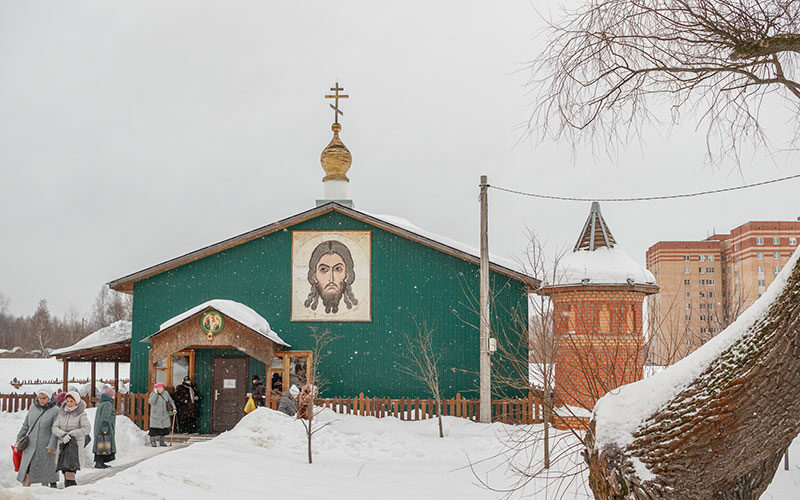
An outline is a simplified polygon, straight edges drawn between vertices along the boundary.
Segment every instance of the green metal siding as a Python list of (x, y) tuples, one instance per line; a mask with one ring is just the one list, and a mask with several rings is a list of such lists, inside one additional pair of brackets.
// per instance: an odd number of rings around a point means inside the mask
[[(477, 396), (478, 350), (477, 314), (470, 302), (478, 298), (478, 266), (337, 212), (330, 212), (301, 223), (137, 282), (134, 287), (133, 336), (131, 363), (132, 392), (144, 392), (147, 388), (148, 346), (139, 340), (158, 330), (160, 323), (202, 302), (216, 298), (231, 299), (248, 305), (267, 319), (274, 330), (296, 350), (313, 349), (310, 326), (330, 330), (340, 338), (330, 345), (328, 354), (321, 365), (319, 375), (330, 382), (324, 396), (355, 396), (362, 392), (366, 395), (398, 398), (428, 395), (419, 383), (399, 373), (394, 364), (403, 352), (402, 332), (414, 333), (412, 315), (436, 327), (434, 337), (445, 352), (441, 367), (441, 383), (444, 397), (453, 397), (457, 392), (470, 397)], [(372, 230), (372, 322), (290, 322), (291, 271), (291, 230)], [(493, 272), (491, 276), (495, 308), (493, 315), (508, 328), (513, 323), (511, 309), (527, 319), (527, 299), (524, 283)], [(198, 351), (196, 361), (198, 385), (207, 384), (210, 376), (201, 367), (210, 362), (209, 352)], [(500, 368), (505, 363), (496, 355), (492, 362)], [(208, 407), (201, 413), (207, 417)]]

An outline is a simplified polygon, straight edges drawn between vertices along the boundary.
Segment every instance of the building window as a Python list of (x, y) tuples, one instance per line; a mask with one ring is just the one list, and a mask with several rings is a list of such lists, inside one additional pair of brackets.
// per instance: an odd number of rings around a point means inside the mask
[(714, 268), (712, 267), (707, 267), (705, 270), (705, 271), (707, 274), (711, 274), (715, 272)]
[[(688, 291), (686, 292), (685, 293), (685, 298), (689, 298), (691, 297), (691, 293)], [(701, 293), (702, 295), (702, 292)]]
[(689, 255), (685, 255), (684, 257), (684, 261), (690, 261), (690, 257)]
[(704, 303), (700, 303), (699, 305), (699, 309), (701, 310), (705, 310), (706, 308), (706, 304)]
[(789, 245), (792, 246), (796, 246), (797, 244), (797, 239), (793, 237), (791, 238), (789, 238)]
[(779, 274), (780, 270), (780, 266), (774, 266), (773, 269), (773, 274), (775, 275)]
[(765, 270), (764, 267), (765, 266), (758, 266), (758, 273), (759, 273), (763, 274)]
[(606, 333), (610, 332), (610, 313), (608, 309), (604, 306), (602, 310), (599, 311), (599, 332)]
[(684, 280), (684, 285), (688, 286), (689, 284), (690, 286), (690, 281), (691, 280), (688, 279)]
[(688, 322), (690, 321), (691, 316), (689, 315), (685, 315), (685, 321)]
[(702, 267), (698, 267), (698, 273), (701, 274), (703, 273), (703, 269)]
[(689, 267), (685, 267), (684, 270), (684, 274), (690, 274), (690, 269)]
[(764, 253), (762, 252), (757, 252), (757, 259), (764, 259)]
[(703, 291), (700, 291), (699, 294), (700, 297), (705, 297), (706, 295), (707, 294)]
[(776, 245), (780, 245), (780, 237), (773, 237), (772, 240), (772, 244), (778, 246)]
[[(691, 346), (692, 344), (692, 340), (691, 338), (687, 338), (686, 340), (686, 344), (687, 346)], [(691, 334), (691, 332), (687, 330), (687, 333), (690, 334)]]
[(774, 252), (773, 257), (776, 260), (780, 260), (781, 257), (780, 252)]
[(765, 285), (765, 279), (758, 279), (758, 286), (760, 287), (764, 287)]
[(715, 280), (713, 279), (708, 279), (710, 280), (706, 280), (706, 284), (709, 285), (713, 285), (715, 284)]
[(734, 243), (734, 251), (738, 251), (739, 249), (739, 245), (738, 243)]
[(699, 280), (699, 285), (704, 285), (706, 284), (706, 280), (702, 279)]
[(764, 238), (762, 237), (757, 237), (756, 240), (756, 245), (764, 245)]
[(685, 309), (687, 310), (691, 310), (691, 303), (686, 303), (685, 305)]
[(713, 298), (714, 297), (714, 293), (713, 291), (709, 291), (707, 294), (707, 295), (709, 298)]
[(716, 258), (712, 255), (708, 256), (708, 261), (709, 261), (713, 262), (715, 259)]
[(626, 312), (626, 323), (628, 334), (634, 332), (635, 324), (635, 311), (634, 306), (630, 306)]

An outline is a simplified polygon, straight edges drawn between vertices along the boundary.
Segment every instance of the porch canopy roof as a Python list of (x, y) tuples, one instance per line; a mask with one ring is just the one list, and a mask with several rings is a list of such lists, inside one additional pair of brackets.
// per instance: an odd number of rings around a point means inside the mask
[(92, 333), (70, 346), (54, 350), (49, 354), (59, 360), (74, 361), (119, 362), (130, 362), (132, 322), (122, 320), (100, 329)]
[[(265, 363), (271, 362), (276, 345), (290, 347), (270, 326), (266, 319), (248, 306), (231, 300), (221, 299), (213, 299), (198, 305), (162, 323), (158, 331), (142, 340), (153, 345), (150, 354), (150, 362), (155, 363), (178, 351), (189, 348), (232, 348), (237, 349)], [(202, 331), (199, 320), (208, 310), (220, 312), (224, 318), (224, 326), (218, 334), (210, 335)]]

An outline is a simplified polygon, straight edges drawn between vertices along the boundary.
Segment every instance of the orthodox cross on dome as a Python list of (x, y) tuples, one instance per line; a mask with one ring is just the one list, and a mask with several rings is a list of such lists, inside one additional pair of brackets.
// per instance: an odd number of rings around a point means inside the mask
[(616, 242), (601, 213), (599, 203), (597, 202), (592, 202), (590, 213), (578, 239), (573, 251), (585, 250), (592, 251), (603, 246), (610, 248), (614, 247)]
[(349, 98), (349, 95), (339, 94), (339, 91), (344, 91), (344, 88), (339, 87), (338, 82), (336, 82), (335, 87), (329, 90), (336, 92), (333, 95), (329, 94), (323, 96), (327, 99), (334, 99), (334, 104), (330, 104), (330, 107), (334, 110), (335, 114), (335, 119), (334, 123), (338, 125), (338, 119), (340, 115), (343, 115), (343, 112), (339, 109), (338, 105), (338, 101), (340, 98), (343, 99)]

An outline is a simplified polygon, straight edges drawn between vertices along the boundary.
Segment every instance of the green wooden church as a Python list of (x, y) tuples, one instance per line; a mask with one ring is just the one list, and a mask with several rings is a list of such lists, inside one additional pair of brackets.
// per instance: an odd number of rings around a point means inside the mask
[[(194, 380), (200, 396), (199, 432), (219, 432), (231, 428), (244, 414), (242, 410), (253, 374), (265, 379), (268, 389), (287, 390), (290, 384), (301, 382), (314, 363), (312, 332), (330, 331), (336, 338), (326, 349), (326, 355), (315, 372), (327, 381), (322, 397), (351, 397), (362, 393), (371, 397), (428, 397), (420, 383), (397, 370), (395, 364), (406, 350), (402, 333), (414, 334), (421, 319), (435, 328), (434, 341), (445, 353), (440, 366), (443, 397), (450, 398), (457, 394), (477, 396), (479, 359), (478, 315), (475, 311), (479, 284), (479, 257), (477, 250), (422, 230), (400, 218), (374, 215), (355, 209), (346, 192), (351, 155), (339, 138), (338, 104), (332, 139), (322, 154), (324, 197), (311, 209), (195, 251), (155, 265), (108, 283), (112, 289), (134, 296), (130, 365), (131, 393), (148, 393), (156, 382), (163, 382), (169, 390), (188, 376)], [(489, 277), (493, 295), (493, 321), (508, 325), (528, 316), (528, 293), (539, 284), (510, 261), (492, 258)], [(495, 352), (492, 366), (502, 366), (504, 360)], [(519, 356), (528, 357), (524, 347)]]

